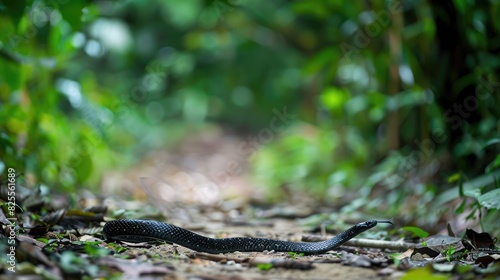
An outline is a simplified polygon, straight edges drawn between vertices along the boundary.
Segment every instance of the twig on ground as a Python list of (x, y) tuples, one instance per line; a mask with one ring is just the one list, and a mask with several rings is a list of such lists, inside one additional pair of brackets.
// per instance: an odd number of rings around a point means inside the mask
[[(385, 249), (396, 250), (406, 250), (410, 248), (414, 248), (417, 244), (413, 243), (409, 243), (401, 241), (386, 241), (382, 240), (364, 239), (352, 239), (343, 244), (345, 245), (357, 247), (365, 247)], [(329, 239), (330, 237), (323, 236), (307, 235), (302, 236), (302, 241), (307, 242), (312, 242), (323, 241)]]

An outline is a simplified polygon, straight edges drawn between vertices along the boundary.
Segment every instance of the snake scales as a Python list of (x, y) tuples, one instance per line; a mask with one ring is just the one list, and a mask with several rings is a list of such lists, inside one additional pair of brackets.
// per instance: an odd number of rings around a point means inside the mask
[(140, 242), (163, 241), (180, 245), (199, 252), (216, 253), (223, 253), (239, 251), (242, 252), (261, 252), (266, 250), (280, 252), (293, 252), (309, 254), (314, 254), (323, 253), (335, 249), (354, 237), (363, 232), (374, 227), (379, 223), (392, 223), (391, 221), (383, 220), (370, 220), (359, 223), (344, 231), (332, 238), (321, 242), (295, 242), (275, 240), (263, 238), (238, 237), (234, 238), (226, 238), (218, 239), (205, 237), (171, 224), (156, 221), (146, 220), (115, 220), (106, 223), (103, 229), (103, 234), (106, 240), (116, 240), (136, 243)]

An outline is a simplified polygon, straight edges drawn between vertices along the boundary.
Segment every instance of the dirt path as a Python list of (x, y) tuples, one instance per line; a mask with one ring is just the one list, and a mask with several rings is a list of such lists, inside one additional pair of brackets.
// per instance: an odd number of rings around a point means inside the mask
[[(387, 255), (377, 250), (353, 249), (358, 256), (363, 255), (383, 259), (379, 268), (369, 264), (369, 267), (356, 267), (343, 264), (344, 262), (353, 260), (353, 256), (344, 257), (349, 253), (340, 250), (318, 255), (304, 256), (297, 255), (293, 256), (288, 253), (274, 252), (244, 253), (240, 252), (214, 255), (197, 253), (189, 249), (175, 245), (163, 244), (145, 248), (141, 247), (129, 247), (122, 255), (127, 255), (129, 259), (137, 259), (156, 266), (169, 267), (169, 272), (165, 275), (167, 279), (280, 279), (397, 279), (402, 275), (390, 269), (389, 276), (383, 274), (387, 265)], [(273, 234), (276, 230), (265, 226), (255, 227), (244, 227), (224, 226), (224, 231), (233, 233), (222, 236), (247, 236), (249, 232), (259, 236), (294, 240), (294, 238), (286, 238), (287, 234)], [(288, 266), (284, 268), (254, 264), (255, 263), (265, 263), (270, 260), (288, 262)], [(211, 234), (204, 231), (200, 233), (209, 236), (221, 236), (220, 232)], [(294, 269), (302, 265), (312, 268), (307, 270)], [(276, 224), (293, 225), (293, 222), (283, 221)], [(284, 228), (282, 232), (294, 232)]]
[[(247, 203), (260, 197), (259, 191), (245, 178), (249, 159), (236, 152), (243, 139), (214, 130), (202, 134), (191, 136), (174, 149), (166, 151), (156, 151), (147, 156), (140, 163), (129, 170), (112, 173), (103, 179), (102, 186), (103, 193), (113, 196), (119, 195), (132, 196), (135, 200), (143, 202), (123, 205), (111, 199), (109, 203), (111, 208), (125, 208), (150, 217), (159, 214), (147, 209), (159, 209), (161, 216), (170, 222), (212, 237), (245, 236), (263, 237), (286, 240), (300, 241), (300, 237), (304, 230), (299, 219), (265, 217), (259, 218), (258, 210)], [(338, 253), (333, 252), (316, 256), (292, 256), (287, 253), (239, 253), (219, 255), (229, 260), (208, 260), (195, 255), (193, 251), (181, 247), (169, 245), (160, 245), (147, 248), (130, 248), (123, 254), (142, 262), (169, 268), (166, 279), (343, 279), (388, 279), (379, 274), (383, 267), (370, 266), (365, 268), (343, 265)], [(255, 258), (287, 260), (293, 262), (312, 262), (313, 268), (309, 270), (249, 265), (249, 260)], [(299, 214), (305, 211), (300, 206), (292, 205)], [(246, 262), (236, 263), (232, 258), (248, 260)], [(357, 254), (366, 254), (363, 249)], [(277, 207), (277, 213), (283, 208)], [(387, 254), (380, 254), (386, 258)]]

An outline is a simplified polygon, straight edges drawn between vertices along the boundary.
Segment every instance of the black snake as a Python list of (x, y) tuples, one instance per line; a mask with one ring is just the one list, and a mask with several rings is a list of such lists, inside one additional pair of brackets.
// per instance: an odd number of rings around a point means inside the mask
[(323, 253), (335, 249), (354, 237), (363, 232), (374, 227), (379, 223), (392, 223), (391, 221), (383, 220), (370, 220), (359, 223), (344, 231), (332, 238), (321, 242), (295, 242), (275, 240), (263, 238), (250, 238), (242, 237), (217, 239), (205, 237), (171, 224), (156, 221), (146, 220), (115, 220), (106, 223), (103, 229), (103, 234), (106, 240), (116, 240), (136, 243), (140, 242), (163, 241), (180, 245), (199, 252), (216, 253), (223, 253), (239, 251), (242, 252), (261, 252), (265, 250), (279, 252), (293, 252), (309, 254), (314, 254)]

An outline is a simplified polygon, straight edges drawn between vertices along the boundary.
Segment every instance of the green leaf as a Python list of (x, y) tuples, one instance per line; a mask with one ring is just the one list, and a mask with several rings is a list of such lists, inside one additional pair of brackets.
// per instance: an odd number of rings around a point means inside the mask
[(484, 207), (488, 209), (500, 209), (500, 189), (495, 189), (493, 190), (488, 192), (478, 197), (478, 202)]
[(46, 244), (48, 244), (48, 239), (46, 238), (37, 238), (35, 239)]
[(412, 233), (417, 236), (421, 238), (425, 238), (425, 237), (429, 236), (429, 233), (417, 227), (411, 226), (405, 226), (407, 227), (403, 227), (402, 229)]
[(478, 199), (481, 195), (481, 189), (479, 188), (476, 188), (474, 189), (465, 190), (464, 192), (464, 196), (470, 197)]

